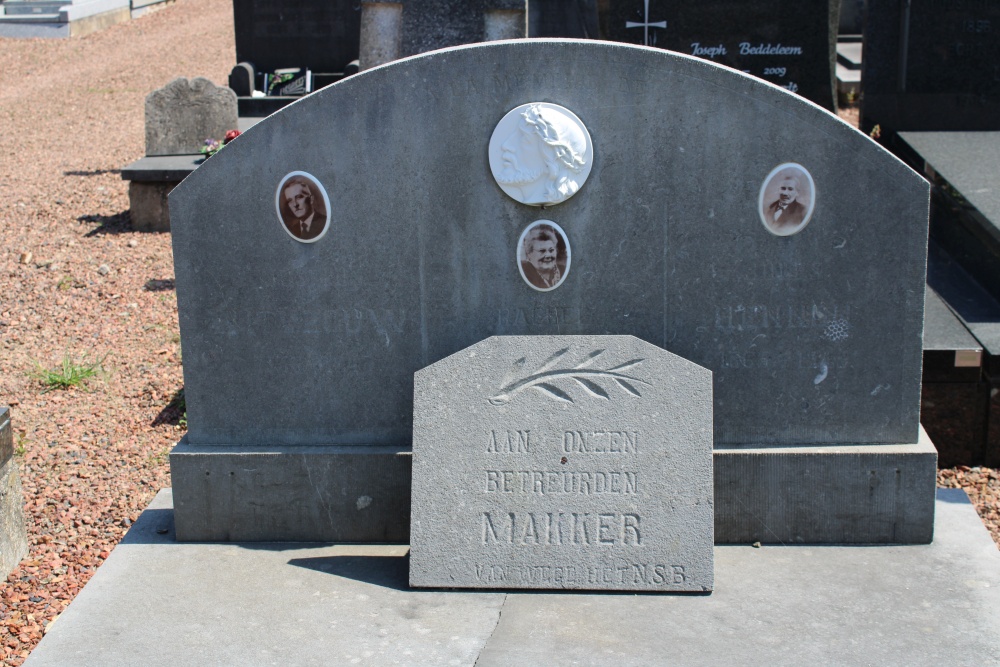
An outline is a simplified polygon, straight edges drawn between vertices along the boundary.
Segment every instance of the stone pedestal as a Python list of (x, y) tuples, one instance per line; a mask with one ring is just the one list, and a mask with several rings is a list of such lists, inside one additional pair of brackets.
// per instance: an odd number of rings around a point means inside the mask
[(362, 7), (359, 62), (361, 71), (399, 59), (401, 52), (403, 4), (392, 2), (363, 2)]
[(131, 181), (129, 187), (130, 213), (134, 230), (145, 232), (170, 232), (170, 223), (168, 201), (168, 194), (179, 182), (149, 183)]

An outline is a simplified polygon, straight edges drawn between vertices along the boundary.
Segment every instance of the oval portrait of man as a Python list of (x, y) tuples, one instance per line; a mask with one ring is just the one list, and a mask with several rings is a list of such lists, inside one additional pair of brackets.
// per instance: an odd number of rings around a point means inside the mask
[(316, 178), (307, 172), (293, 170), (281, 180), (277, 189), (275, 202), (279, 221), (289, 235), (298, 241), (305, 243), (314, 243), (325, 235), (329, 227), (329, 217), (330, 203), (326, 191)]
[(560, 286), (566, 278), (570, 268), (571, 256), (569, 243), (565, 233), (560, 226), (550, 220), (538, 220), (529, 225), (522, 233), (518, 242), (517, 257), (520, 273), (527, 284), (534, 289), (540, 291), (550, 291)]
[(797, 233), (803, 229), (809, 221), (815, 207), (816, 193), (814, 182), (809, 172), (801, 165), (794, 163), (785, 163), (773, 168), (764, 181), (759, 194), (759, 212), (765, 228), (773, 234), (780, 236), (787, 236)]
[(593, 145), (588, 131), (581, 120), (571, 111), (559, 105), (548, 103), (528, 103), (512, 109), (499, 121), (491, 137), (489, 147), (489, 161), (492, 173), (501, 189), (508, 195), (520, 203), (538, 206), (558, 204), (572, 197), (585, 183), (591, 170), (593, 159)]

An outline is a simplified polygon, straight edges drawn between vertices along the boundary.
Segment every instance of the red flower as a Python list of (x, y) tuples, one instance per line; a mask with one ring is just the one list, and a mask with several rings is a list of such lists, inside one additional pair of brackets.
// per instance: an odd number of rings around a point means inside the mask
[(241, 134), (240, 130), (235, 129), (233, 130), (229, 130), (225, 135), (223, 142), (224, 145), (229, 143)]

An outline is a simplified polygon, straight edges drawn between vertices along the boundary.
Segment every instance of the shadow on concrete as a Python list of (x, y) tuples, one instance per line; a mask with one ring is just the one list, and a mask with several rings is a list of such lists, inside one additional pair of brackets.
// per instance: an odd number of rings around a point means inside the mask
[(943, 502), (962, 504), (971, 504), (971, 501), (966, 493), (963, 489), (953, 488), (938, 488), (936, 491), (936, 499)]
[(145, 509), (120, 542), (121, 545), (138, 544), (175, 544), (174, 517), (173, 508), (167, 509)]
[(408, 581), (409, 563), (409, 554), (401, 556), (382, 556), (352, 555), (291, 559), (288, 564), (308, 569), (400, 591), (411, 591)]

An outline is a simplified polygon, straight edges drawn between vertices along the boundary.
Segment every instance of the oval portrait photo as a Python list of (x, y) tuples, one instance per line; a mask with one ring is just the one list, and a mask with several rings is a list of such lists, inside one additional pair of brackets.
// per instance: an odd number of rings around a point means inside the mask
[(316, 242), (325, 235), (329, 226), (329, 217), (330, 203), (326, 191), (316, 178), (307, 172), (295, 171), (284, 176), (277, 189), (275, 200), (279, 221), (289, 235), (301, 242), (308, 243)]
[(580, 119), (570, 110), (558, 105), (549, 103), (528, 103), (512, 109), (498, 123), (490, 139), (488, 154), (491, 171), (501, 190), (520, 203), (536, 206), (553, 205), (569, 199), (583, 186), (591, 170), (593, 159), (593, 145), (589, 132)]
[(804, 167), (795, 163), (784, 163), (774, 168), (764, 181), (759, 194), (759, 210), (762, 222), (768, 231), (779, 236), (789, 236), (802, 230), (809, 221), (815, 207), (816, 193), (812, 177)]
[(522, 233), (518, 242), (517, 257), (520, 273), (527, 284), (537, 291), (551, 291), (563, 283), (570, 269), (570, 247), (565, 232), (556, 223), (546, 220), (538, 220), (527, 227)]

